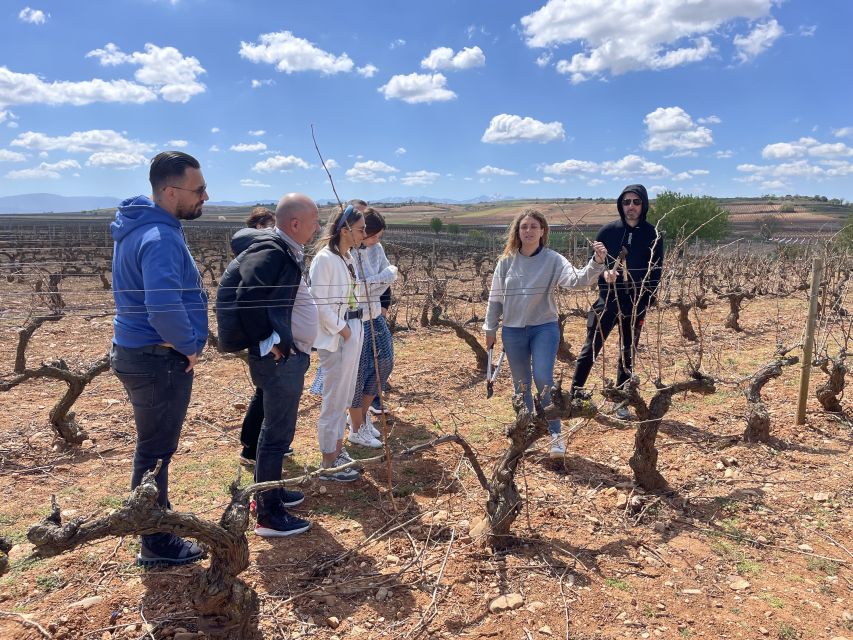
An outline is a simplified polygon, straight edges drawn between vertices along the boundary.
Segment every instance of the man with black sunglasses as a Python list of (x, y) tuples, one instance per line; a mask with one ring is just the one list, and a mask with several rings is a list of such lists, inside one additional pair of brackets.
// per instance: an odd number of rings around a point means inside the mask
[[(587, 337), (577, 361), (572, 383), (572, 394), (577, 395), (586, 382), (594, 362), (612, 329), (618, 325), (620, 336), (620, 351), (617, 369), (617, 386), (623, 385), (632, 377), (634, 356), (647, 309), (654, 301), (660, 278), (664, 255), (662, 238), (654, 226), (646, 221), (649, 204), (648, 193), (642, 184), (633, 184), (624, 188), (617, 199), (617, 208), (620, 218), (603, 226), (595, 238), (607, 247), (607, 267), (598, 280), (599, 296), (590, 309), (587, 319)], [(630, 413), (625, 406), (616, 410), (619, 419), (630, 419)]]
[[(177, 448), (182, 426), (190, 401), (195, 366), (208, 338), (207, 294), (183, 233), (181, 221), (198, 218), (208, 197), (207, 188), (198, 160), (182, 151), (166, 151), (151, 159), (149, 175), (153, 195), (129, 198), (120, 204), (111, 227), (114, 243), (112, 287), (115, 301), (114, 334), (110, 359), (113, 372), (122, 383), (133, 407), (137, 438), (132, 467), (131, 489), (140, 484), (144, 473), (154, 469), (159, 459), (163, 462), (156, 479), (159, 505), (169, 508), (168, 479), (170, 461)], [(142, 536), (137, 563), (143, 566), (188, 564), (203, 558), (203, 548), (166, 531)]]

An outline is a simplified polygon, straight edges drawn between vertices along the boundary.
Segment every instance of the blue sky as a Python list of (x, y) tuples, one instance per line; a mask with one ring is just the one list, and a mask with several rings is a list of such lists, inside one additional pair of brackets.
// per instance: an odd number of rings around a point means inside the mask
[(3, 0), (0, 21), (0, 195), (41, 192), (122, 197), (147, 192), (147, 159), (162, 149), (179, 148), (200, 158), (212, 200), (274, 199), (294, 189), (320, 199), (333, 197), (310, 138), (312, 123), (342, 199), (418, 195), (464, 199), (480, 195), (528, 197), (614, 197), (625, 183), (640, 181), (651, 189), (720, 196), (796, 193), (853, 199), (853, 90), (851, 86), (853, 3), (848, 0), (592, 0), (377, 2), (245, 0), (34, 0), (30, 3)]

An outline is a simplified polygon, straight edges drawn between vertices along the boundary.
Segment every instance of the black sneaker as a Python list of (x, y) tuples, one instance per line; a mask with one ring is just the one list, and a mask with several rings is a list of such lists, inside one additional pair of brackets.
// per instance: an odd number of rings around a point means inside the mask
[(285, 537), (302, 533), (309, 530), (311, 526), (310, 522), (290, 514), (283, 510), (271, 513), (264, 516), (259, 516), (254, 531), (256, 535), (263, 537)]
[(168, 533), (159, 533), (141, 537), (141, 548), (136, 560), (137, 565), (147, 567), (162, 565), (182, 565), (196, 562), (205, 556), (205, 550), (196, 543)]
[(292, 447), (288, 447), (284, 452), (283, 454), (283, 458), (286, 458), (291, 456), (295, 453)]
[(283, 507), (294, 507), (304, 502), (304, 494), (297, 491), (291, 491), (284, 489), (279, 490), (280, 501)]

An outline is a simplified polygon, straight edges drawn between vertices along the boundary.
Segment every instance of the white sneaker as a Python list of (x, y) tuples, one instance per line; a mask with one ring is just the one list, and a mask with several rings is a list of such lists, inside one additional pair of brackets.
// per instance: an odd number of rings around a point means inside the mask
[(375, 438), (380, 439), (382, 434), (375, 426), (375, 425), (371, 418), (369, 413), (365, 413), (365, 421), (361, 429), (367, 428), (368, 432)]
[(380, 448), (384, 445), (366, 429), (361, 429), (358, 431), (349, 431), (348, 440), (350, 443), (370, 448)]
[(549, 453), (549, 457), (553, 459), (561, 459), (565, 456), (566, 452), (566, 447), (564, 442), (562, 438), (558, 435), (556, 435), (551, 445)]

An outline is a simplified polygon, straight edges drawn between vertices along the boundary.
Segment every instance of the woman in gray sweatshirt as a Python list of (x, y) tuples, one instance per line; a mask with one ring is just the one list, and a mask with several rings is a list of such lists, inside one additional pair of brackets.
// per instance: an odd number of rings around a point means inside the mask
[[(565, 257), (547, 247), (549, 227), (544, 215), (537, 210), (528, 209), (517, 215), (510, 225), (505, 249), (495, 269), (483, 328), (486, 334), (486, 345), (489, 349), (495, 344), (498, 325), (503, 316), (502, 343), (510, 366), (516, 394), (522, 392), (528, 410), (533, 411), (531, 382), (535, 382), (538, 392), (542, 394), (542, 404), (547, 407), (551, 403), (550, 390), (554, 383), (554, 369), (559, 341), (558, 311), (555, 298), (556, 288), (580, 288), (594, 283), (604, 268), (606, 249), (602, 243), (596, 241), (592, 245), (594, 256), (582, 269), (575, 269)], [(562, 457), (565, 453), (565, 444), (560, 438), (561, 425), (559, 419), (548, 421), (551, 435), (550, 457)]]

